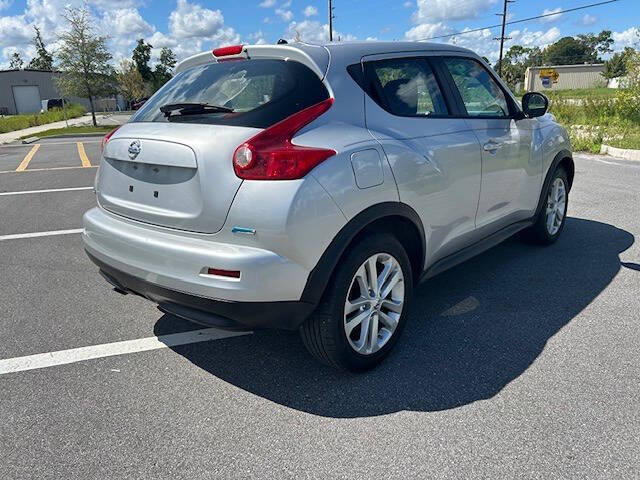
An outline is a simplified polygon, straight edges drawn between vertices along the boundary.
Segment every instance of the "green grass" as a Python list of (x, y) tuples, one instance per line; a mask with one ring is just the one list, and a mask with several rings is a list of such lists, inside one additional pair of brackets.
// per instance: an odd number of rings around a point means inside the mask
[(615, 147), (619, 148), (628, 149), (640, 150), (640, 129), (633, 131), (628, 131), (623, 134), (621, 138), (611, 138), (609, 139), (605, 138), (602, 143)]
[[(592, 88), (573, 89), (551, 90), (541, 90), (539, 91), (552, 100), (580, 99), (591, 98), (615, 98), (617, 94), (617, 89), (602, 87), (596, 87)], [(521, 99), (525, 92), (523, 91), (515, 93), (517, 99)]]
[[(31, 114), (15, 115), (0, 117), (0, 133), (5, 133), (64, 120), (65, 116), (63, 110), (56, 108), (40, 114)], [(66, 114), (68, 119), (81, 116), (85, 113), (85, 109), (82, 105), (71, 104), (66, 107)]]
[(602, 87), (597, 87), (595, 88), (573, 89), (557, 90), (543, 91), (543, 93), (551, 99), (559, 99), (557, 100), (567, 99), (606, 98), (615, 98), (617, 93), (617, 89)]
[(569, 97), (551, 99), (550, 112), (556, 116), (557, 120), (568, 129), (574, 151), (599, 152), (602, 143), (621, 148), (640, 148), (640, 103), (638, 99), (638, 93), (631, 90), (613, 90), (615, 96), (597, 96), (596, 91), (604, 89), (589, 89), (593, 94), (582, 98), (579, 104), (569, 101)]
[[(60, 135), (73, 135), (77, 134), (98, 133), (102, 134), (107, 133), (115, 128), (115, 126), (111, 125), (109, 126), (100, 126), (96, 127), (90, 126), (74, 126), (62, 128), (51, 129), (43, 131), (36, 134), (39, 138)], [(34, 135), (29, 135), (20, 138), (27, 138)]]

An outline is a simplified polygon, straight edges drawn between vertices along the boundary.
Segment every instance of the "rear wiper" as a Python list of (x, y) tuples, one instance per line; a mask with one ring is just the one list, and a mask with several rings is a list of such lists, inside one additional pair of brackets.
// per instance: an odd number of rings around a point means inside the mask
[(165, 117), (170, 117), (173, 111), (179, 110), (179, 115), (184, 115), (208, 113), (232, 113), (235, 109), (223, 106), (205, 103), (171, 103), (160, 106), (159, 110), (165, 114)]

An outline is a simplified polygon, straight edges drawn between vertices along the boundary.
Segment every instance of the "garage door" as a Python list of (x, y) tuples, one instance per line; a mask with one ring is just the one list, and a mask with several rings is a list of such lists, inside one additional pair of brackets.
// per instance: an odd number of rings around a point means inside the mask
[(38, 86), (12, 86), (17, 113), (33, 113), (40, 112), (41, 108), (41, 100)]

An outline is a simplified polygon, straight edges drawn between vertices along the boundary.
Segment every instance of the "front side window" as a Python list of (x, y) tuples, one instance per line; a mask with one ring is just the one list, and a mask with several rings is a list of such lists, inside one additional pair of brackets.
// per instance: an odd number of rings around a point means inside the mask
[(435, 77), (427, 61), (422, 58), (403, 58), (366, 62), (365, 67), (366, 74), (376, 85), (377, 95), (372, 96), (381, 106), (394, 115), (424, 117), (434, 115), (444, 116), (448, 115), (448, 110)]
[(448, 57), (443, 60), (453, 79), (469, 116), (476, 117), (509, 117), (509, 108), (505, 94), (484, 66), (472, 59), (459, 57)]

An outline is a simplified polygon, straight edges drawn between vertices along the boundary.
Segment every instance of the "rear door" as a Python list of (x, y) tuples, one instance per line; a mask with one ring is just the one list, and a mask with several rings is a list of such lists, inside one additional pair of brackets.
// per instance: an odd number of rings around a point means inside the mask
[(441, 59), (442, 70), (450, 79), (460, 111), (477, 137), (482, 149), (482, 185), (476, 220), (476, 225), (479, 230), (488, 225), (491, 230), (496, 230), (510, 224), (530, 217), (537, 203), (541, 173), (541, 166), (532, 153), (532, 121), (528, 119), (516, 120), (516, 108), (512, 100), (489, 70), (476, 59), (460, 56), (448, 56)]
[(414, 208), (421, 218), (427, 235), (427, 260), (431, 263), (467, 245), (467, 234), (475, 229), (475, 216), (480, 192), (481, 170), (481, 156), (478, 141), (463, 119), (454, 117), (447, 93), (448, 87), (437, 80), (429, 55), (412, 53), (408, 56), (400, 54), (367, 56), (363, 58), (365, 98), (365, 111), (367, 128), (383, 147), (389, 161), (398, 186), (400, 200)]

